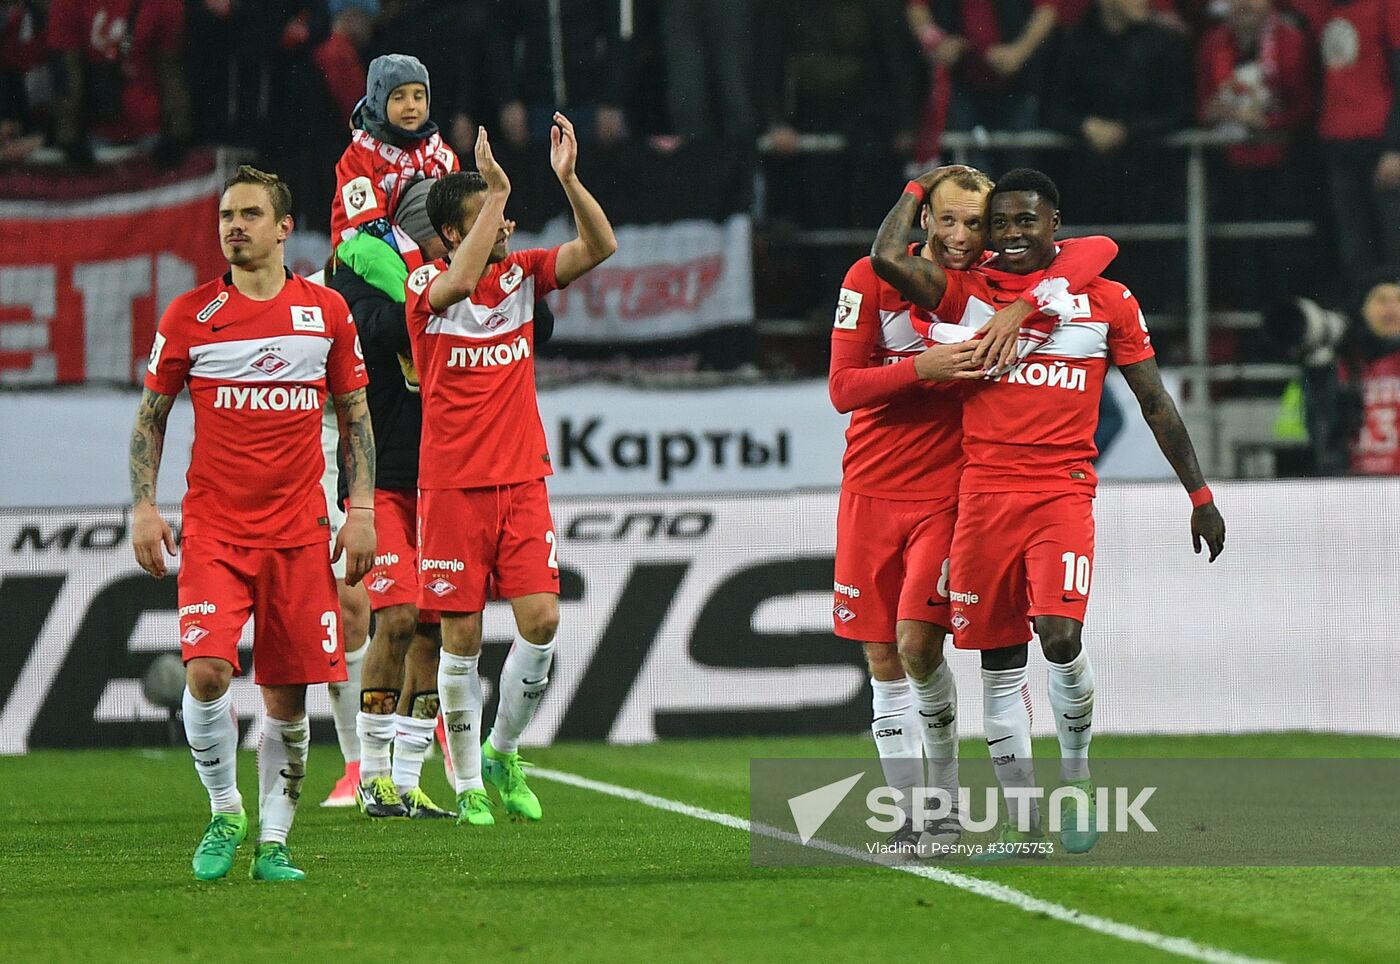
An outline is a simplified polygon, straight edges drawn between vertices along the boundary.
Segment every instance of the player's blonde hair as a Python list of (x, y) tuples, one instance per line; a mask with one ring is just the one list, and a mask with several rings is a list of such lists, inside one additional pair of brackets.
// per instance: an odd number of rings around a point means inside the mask
[(968, 170), (955, 172), (947, 177), (942, 183), (949, 183), (963, 190), (983, 194), (991, 192), (995, 185), (994, 181), (987, 175), (979, 170), (969, 168)]
[(933, 195), (945, 185), (951, 184), (954, 188), (989, 198), (996, 184), (989, 176), (977, 169), (970, 168), (966, 170), (954, 172), (941, 181), (925, 200), (922, 209), (932, 219), (933, 215)]

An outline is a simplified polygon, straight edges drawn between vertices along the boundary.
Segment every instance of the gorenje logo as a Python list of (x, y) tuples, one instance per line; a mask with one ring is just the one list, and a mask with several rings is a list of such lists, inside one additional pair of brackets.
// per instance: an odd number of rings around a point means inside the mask
[(209, 601), (202, 601), (181, 607), (178, 611), (178, 615), (182, 617), (192, 615), (212, 615), (217, 612), (217, 608), (215, 604)]

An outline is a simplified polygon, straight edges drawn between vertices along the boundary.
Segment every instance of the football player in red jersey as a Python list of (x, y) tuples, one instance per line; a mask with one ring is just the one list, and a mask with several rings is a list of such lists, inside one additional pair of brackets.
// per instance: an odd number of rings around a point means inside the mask
[[(878, 277), (868, 256), (853, 264), (843, 283), (832, 333), (831, 398), (839, 411), (853, 413), (847, 439), (837, 530), (834, 629), (837, 636), (862, 642), (872, 679), (872, 731), (888, 784), (901, 791), (925, 784), (921, 756), (929, 759), (929, 784), (957, 795), (956, 693), (953, 678), (941, 655), (948, 624), (947, 569), (961, 468), (961, 397), (956, 386), (927, 384), (982, 377), (981, 353), (998, 365), (1016, 359), (1019, 343), (1054, 326), (1029, 299), (1017, 299), (983, 327), (985, 342), (923, 347), (904, 296)], [(908, 187), (929, 202), (918, 206), (926, 243), (906, 246), (908, 255), (952, 271), (967, 270), (983, 258), (989, 178), (970, 168), (952, 166), (928, 171)], [(1107, 266), (1118, 249), (1108, 238), (1072, 242), (1056, 267), (1086, 281)], [(889, 841), (902, 855), (916, 846), (953, 843), (958, 822), (950, 816), (920, 829), (910, 819)]]
[[(1136, 300), (1123, 285), (1100, 278), (1083, 287), (1045, 275), (1058, 250), (1054, 235), (1060, 224), (1058, 189), (1039, 171), (1018, 168), (999, 180), (989, 202), (989, 243), (998, 256), (969, 273), (945, 272), (901, 253), (899, 232), (912, 221), (916, 200), (906, 195), (891, 212), (876, 243), (876, 270), (908, 296), (933, 309), (924, 328), (940, 320), (974, 327), (998, 308), (1033, 291), (1059, 319), (1050, 336), (1008, 373), (966, 386), (963, 409), (963, 449), (967, 462), (962, 476), (949, 582), (955, 646), (982, 651), (986, 736), (1002, 787), (1032, 786), (1029, 697), (1026, 681), (1028, 618), (1034, 626), (1049, 665), (1049, 694), (1061, 750), (1062, 779), (1086, 793), (1069, 799), (1061, 839), (1067, 851), (1084, 853), (1097, 840), (1087, 759), (1092, 730), (1094, 679), (1081, 639), (1093, 561), (1094, 432), (1104, 379), (1110, 362), (1119, 366), (1160, 446), (1191, 498), (1191, 535), (1197, 552), (1205, 542), (1212, 562), (1224, 547), (1225, 526), (1199, 468), (1189, 436), (1158, 372), (1147, 326)], [(1021, 843), (1041, 837), (1037, 807), (1008, 795), (1009, 824), (1002, 829), (1002, 840)]]
[[(458, 824), (485, 826), (495, 822), (482, 777), (495, 785), (511, 817), (538, 821), (543, 812), (523, 773), (517, 745), (547, 686), (558, 620), (559, 562), (544, 479), (553, 472), (534, 387), (534, 305), (536, 298), (572, 282), (612, 255), (618, 244), (604, 212), (576, 175), (577, 143), (572, 123), (556, 112), (551, 133), (550, 162), (571, 206), (578, 237), (555, 248), (510, 252), (504, 211), (511, 183), (493, 156), (485, 129), (479, 132), (475, 150), (479, 173), (457, 173), (441, 178), (428, 193), (428, 216), (448, 247), (448, 257), (425, 264), (407, 277), (405, 314), (420, 382), (423, 417), (418, 488), (420, 607), (441, 612), (443, 641), (438, 688), (458, 790)], [(501, 673), (498, 714), (484, 749), (481, 743), (482, 688), (477, 667), (482, 640), (481, 614), (488, 597), (510, 599), (518, 631)]]
[(174, 535), (156, 507), (156, 483), (168, 414), (176, 394), (188, 384), (195, 414), (195, 438), (183, 511), (183, 559), (179, 574), (180, 641), (188, 675), (183, 707), (185, 734), (214, 813), (192, 860), (197, 879), (226, 876), (249, 825), (236, 784), (237, 725), (228, 689), (239, 664), (237, 646), (244, 623), (254, 618), (255, 673), (266, 707), (259, 752), (259, 843), (251, 871), (255, 880), (297, 880), (306, 875), (292, 864), (286, 842), (304, 778), (309, 739), (305, 686), (346, 680), (335, 580), (325, 548), (329, 521), (319, 480), (324, 466), (319, 434), (324, 395), (329, 390), (339, 414), (349, 481), (348, 519), (338, 535), (335, 555), (348, 554), (347, 583), (355, 585), (374, 562), (373, 491), (375, 452), (365, 390), (366, 372), (352, 318), (340, 294), (292, 275), (284, 266), (284, 242), (292, 227), (290, 190), (278, 177), (244, 166), (227, 182), (219, 207), (220, 240), (230, 273), (174, 299), (160, 320), (130, 446), (133, 546), (138, 564), (156, 578), (167, 572), (163, 551), (175, 554)]

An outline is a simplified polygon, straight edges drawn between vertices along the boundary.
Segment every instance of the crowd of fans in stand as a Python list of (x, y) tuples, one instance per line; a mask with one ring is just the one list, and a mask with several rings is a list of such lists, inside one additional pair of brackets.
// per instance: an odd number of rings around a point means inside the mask
[[(138, 145), (169, 165), (196, 143), (249, 147), (299, 189), (301, 225), (323, 229), (334, 169), (370, 58), (389, 51), (417, 55), (432, 73), (432, 114), (457, 152), (469, 157), (475, 125), (487, 124), (496, 142), (521, 147), (546, 136), (552, 111), (563, 108), (575, 120), (581, 139), (601, 146), (644, 137), (663, 147), (691, 140), (718, 141), (745, 153), (759, 146), (768, 184), (760, 212), (772, 228), (874, 228), (906, 171), (936, 162), (945, 130), (1058, 131), (1080, 142), (1079, 151), (977, 150), (972, 161), (992, 173), (1033, 162), (1061, 181), (1068, 224), (1181, 219), (1182, 165), (1161, 162), (1162, 136), (1193, 127), (1264, 136), (1211, 153), (1212, 218), (1227, 221), (1305, 220), (1317, 223), (1321, 237), (1292, 243), (1239, 243), (1227, 251), (1236, 270), (1216, 273), (1215, 306), (1258, 309), (1279, 298), (1318, 293), (1343, 306), (1383, 271), (1396, 277), (1400, 254), (1400, 0), (346, 0), (0, 0), (0, 164), (54, 154), (82, 166), (114, 144)], [(1139, 283), (1127, 251), (1115, 270), (1134, 285), (1162, 283), (1144, 302), (1169, 311), (1184, 285), (1169, 260), (1153, 255)], [(829, 293), (818, 253), (799, 290)], [(807, 151), (806, 134), (841, 135), (839, 152)], [(850, 252), (830, 252), (838, 271)]]
[[(580, 137), (606, 143), (637, 136), (666, 134), (750, 144), (762, 135), (772, 163), (806, 176), (789, 203), (802, 224), (868, 226), (876, 223), (899, 166), (937, 158), (943, 129), (1059, 130), (1081, 139), (1091, 160), (1065, 166), (1081, 220), (1113, 220), (1171, 202), (1170, 189), (1144, 192), (1141, 160), (1163, 134), (1194, 125), (1273, 134), (1273, 143), (1230, 148), (1223, 156), (1220, 198), (1225, 214), (1249, 220), (1298, 213), (1299, 182), (1317, 179), (1311, 146), (1320, 145), (1333, 231), (1341, 265), (1361, 276), (1381, 263), (1400, 262), (1400, 128), (1391, 98), (1400, 51), (1400, 0), (657, 0), (41, 0), (0, 1), (0, 153), (18, 160), (45, 138), (81, 163), (98, 143), (144, 141), (168, 158), (195, 142), (242, 143), (280, 159), (289, 178), (322, 170), (339, 148), (370, 57), (393, 50), (423, 59), (435, 80), (433, 111), (459, 152), (467, 153), (474, 124), (485, 123), (503, 140), (519, 144), (542, 137), (556, 107), (578, 117)], [(799, 135), (806, 133), (842, 133), (848, 148), (836, 164), (801, 156)], [(1025, 152), (976, 158), (993, 171), (1028, 159)], [(833, 178), (852, 185), (839, 201), (831, 198)]]

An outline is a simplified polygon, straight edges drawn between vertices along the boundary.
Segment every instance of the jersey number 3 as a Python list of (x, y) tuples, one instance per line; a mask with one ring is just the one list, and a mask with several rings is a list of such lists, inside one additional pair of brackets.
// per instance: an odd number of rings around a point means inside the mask
[(338, 648), (338, 614), (331, 609), (322, 613), (320, 622), (326, 631), (326, 636), (321, 643), (323, 650), (329, 654), (334, 654)]

